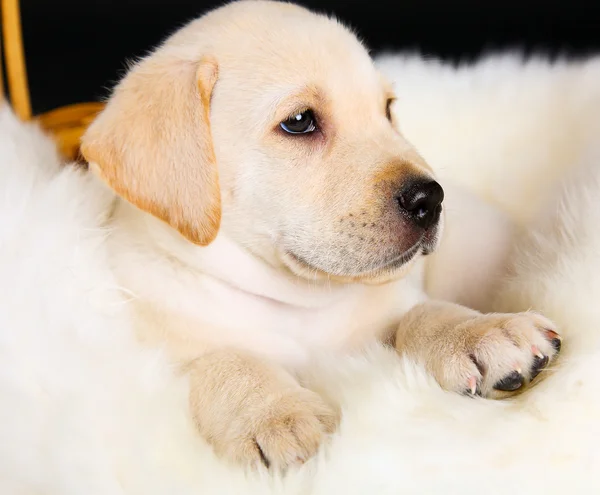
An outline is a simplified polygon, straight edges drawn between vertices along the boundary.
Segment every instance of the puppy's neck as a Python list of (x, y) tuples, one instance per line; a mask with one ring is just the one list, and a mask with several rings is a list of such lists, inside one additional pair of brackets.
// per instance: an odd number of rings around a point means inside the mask
[(413, 296), (405, 290), (399, 290), (398, 283), (370, 286), (359, 284), (330, 284), (297, 278), (260, 260), (222, 234), (208, 247), (198, 247), (187, 241), (165, 224), (119, 200), (111, 217), (112, 231), (108, 241), (115, 272), (120, 282), (132, 296), (137, 328), (141, 339), (153, 346), (167, 345), (175, 360), (184, 362), (215, 346), (234, 346), (243, 348), (290, 365), (305, 363), (310, 349), (342, 350), (355, 347), (391, 332), (402, 313), (420, 297), (420, 291)]
[(208, 277), (232, 289), (264, 301), (302, 309), (322, 309), (330, 306), (356, 290), (356, 285), (341, 284), (328, 281), (313, 281), (298, 277), (284, 270), (271, 266), (250, 253), (221, 232), (211, 244), (205, 247), (196, 246), (184, 238), (176, 231), (161, 221), (141, 211), (122, 200), (118, 200), (113, 217), (113, 224), (119, 232), (114, 234), (122, 238), (126, 236), (130, 241), (148, 254), (152, 253), (152, 257), (162, 257), (173, 266), (186, 271), (189, 277)]

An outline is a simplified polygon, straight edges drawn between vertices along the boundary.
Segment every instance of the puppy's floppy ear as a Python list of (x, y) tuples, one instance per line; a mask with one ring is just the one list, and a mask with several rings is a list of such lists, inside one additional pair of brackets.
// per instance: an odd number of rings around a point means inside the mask
[(193, 61), (169, 52), (153, 55), (139, 63), (116, 88), (105, 109), (90, 126), (82, 139), (82, 154), (97, 174), (122, 197), (139, 208), (165, 221), (191, 241), (200, 245), (208, 245), (217, 235), (221, 217), (221, 202), (217, 169), (209, 121), (211, 93), (218, 76), (218, 64), (212, 56)]

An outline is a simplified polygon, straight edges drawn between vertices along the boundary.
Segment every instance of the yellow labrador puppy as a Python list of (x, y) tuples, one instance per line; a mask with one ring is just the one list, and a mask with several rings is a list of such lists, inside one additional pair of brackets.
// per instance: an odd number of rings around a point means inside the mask
[(83, 139), (83, 152), (93, 171), (117, 193), (109, 240), (114, 268), (123, 286), (135, 296), (131, 304), (140, 338), (145, 344), (163, 347), (191, 378), (190, 405), (201, 434), (225, 457), (248, 464), (263, 463), (281, 468), (308, 459), (339, 420), (336, 407), (300, 384), (293, 374), (315, 349), (348, 350), (379, 337), (394, 342), (399, 352), (423, 364), (447, 390), (491, 397), (522, 388), (557, 354), (561, 342), (551, 322), (536, 314), (483, 314), (455, 304), (428, 301), (423, 289), (424, 256), (436, 249), (441, 235), (443, 191), (428, 165), (398, 131), (391, 109), (395, 96), (353, 34), (334, 20), (291, 4), (266, 1), (243, 1), (224, 6), (187, 25), (129, 71)]

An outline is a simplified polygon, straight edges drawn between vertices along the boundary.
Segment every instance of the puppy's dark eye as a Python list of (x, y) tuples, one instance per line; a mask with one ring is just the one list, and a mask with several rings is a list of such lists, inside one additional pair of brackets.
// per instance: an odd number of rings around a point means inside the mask
[(392, 121), (392, 117), (391, 108), (396, 99), (393, 98), (391, 98), (387, 100), (386, 105), (386, 115), (387, 119), (391, 122)]
[(310, 109), (295, 115), (280, 123), (280, 126), (284, 131), (290, 134), (305, 134), (314, 132), (316, 129), (316, 121), (313, 113)]

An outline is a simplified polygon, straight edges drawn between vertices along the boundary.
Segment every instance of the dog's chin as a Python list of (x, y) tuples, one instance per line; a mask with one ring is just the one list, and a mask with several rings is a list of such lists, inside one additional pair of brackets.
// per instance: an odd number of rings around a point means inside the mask
[(382, 260), (380, 264), (371, 269), (359, 271), (335, 272), (326, 266), (322, 266), (299, 255), (290, 250), (283, 251), (281, 258), (286, 268), (295, 275), (314, 282), (320, 280), (339, 283), (363, 283), (373, 285), (386, 283), (403, 277), (413, 264), (423, 255), (430, 254), (437, 247), (423, 239), (407, 250), (393, 258)]

